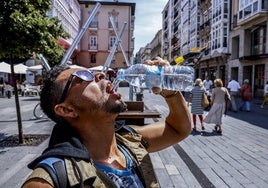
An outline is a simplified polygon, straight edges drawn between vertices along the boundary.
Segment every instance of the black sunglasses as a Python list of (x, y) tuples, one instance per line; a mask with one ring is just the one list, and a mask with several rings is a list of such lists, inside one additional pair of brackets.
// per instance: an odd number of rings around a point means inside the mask
[(65, 86), (59, 102), (60, 103), (64, 102), (67, 96), (68, 91), (70, 86), (73, 79), (73, 77), (77, 77), (82, 80), (84, 81), (88, 81), (89, 82), (94, 80), (94, 76), (91, 71), (85, 70), (79, 70), (81, 71), (77, 71), (71, 74)]

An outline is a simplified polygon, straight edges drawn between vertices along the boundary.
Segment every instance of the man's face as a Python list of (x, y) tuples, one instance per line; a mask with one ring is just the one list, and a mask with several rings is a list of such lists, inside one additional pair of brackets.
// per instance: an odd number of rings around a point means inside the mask
[[(83, 114), (85, 113), (89, 113), (89, 115), (104, 115), (108, 113), (116, 114), (126, 109), (125, 105), (121, 99), (121, 95), (114, 92), (113, 86), (110, 81), (105, 79), (105, 75), (102, 73), (95, 73), (93, 81), (87, 81), (83, 80), (78, 77), (74, 76), (70, 84), (66, 97), (65, 102), (69, 103), (76, 107), (79, 112)], [(69, 69), (60, 74), (59, 79), (63, 76), (66, 81), (73, 72), (77, 71), (77, 69)]]

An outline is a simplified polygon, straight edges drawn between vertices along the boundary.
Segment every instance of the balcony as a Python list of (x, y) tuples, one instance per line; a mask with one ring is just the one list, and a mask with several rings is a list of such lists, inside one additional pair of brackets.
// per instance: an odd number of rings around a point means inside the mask
[(267, 0), (265, 1), (257, 1), (253, 3), (248, 5), (248, 6), (243, 9), (239, 9), (238, 24), (241, 26), (246, 24), (250, 22), (254, 22), (254, 20), (264, 18), (267, 16), (268, 10), (268, 2)]
[(251, 55), (247, 56), (239, 57), (239, 60), (257, 60), (265, 58), (268, 58), (268, 54), (258, 54), (256, 55)]
[(178, 42), (178, 38), (177, 37), (173, 37), (171, 41), (171, 44), (174, 44)]
[(98, 27), (98, 21), (93, 21), (89, 24), (89, 28), (94, 29), (92, 28), (97, 29)]
[(174, 14), (174, 17), (172, 18), (176, 19), (178, 17), (179, 13), (177, 10)]
[[(111, 29), (113, 29), (112, 24), (110, 21), (108, 24), (108, 28)], [(118, 28), (118, 22), (114, 22), (116, 28)]]
[(97, 51), (98, 49), (98, 45), (90, 45), (89, 43), (88, 48), (88, 50), (91, 51)]

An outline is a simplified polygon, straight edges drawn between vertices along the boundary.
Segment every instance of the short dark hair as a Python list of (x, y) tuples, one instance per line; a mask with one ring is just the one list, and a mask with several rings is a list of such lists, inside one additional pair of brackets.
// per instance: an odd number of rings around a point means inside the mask
[(40, 96), (41, 107), (44, 113), (52, 120), (58, 123), (59, 123), (63, 122), (63, 118), (57, 115), (54, 111), (54, 107), (59, 103), (61, 95), (63, 91), (64, 83), (62, 82), (55, 82), (56, 79), (61, 72), (67, 69), (69, 69), (69, 66), (55, 66), (54, 68), (49, 71), (43, 74), (43, 85)]

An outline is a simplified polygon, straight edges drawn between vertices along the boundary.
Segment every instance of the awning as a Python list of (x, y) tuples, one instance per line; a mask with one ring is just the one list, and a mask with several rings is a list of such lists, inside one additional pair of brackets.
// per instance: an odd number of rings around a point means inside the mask
[(21, 63), (19, 64), (14, 66), (14, 72), (17, 74), (26, 74), (27, 68), (29, 68), (25, 65)]
[[(14, 73), (17, 74), (26, 74), (27, 66), (21, 63), (20, 64), (14, 65)], [(10, 64), (3, 62), (1, 62), (0, 65), (0, 72), (7, 73), (11, 73), (11, 68)]]
[(10, 65), (4, 62), (0, 62), (0, 72), (7, 73), (11, 73), (11, 70)]
[(34, 72), (37, 72), (38, 70), (42, 70), (43, 66), (41, 65), (37, 65), (33, 66), (27, 67), (27, 70)]

